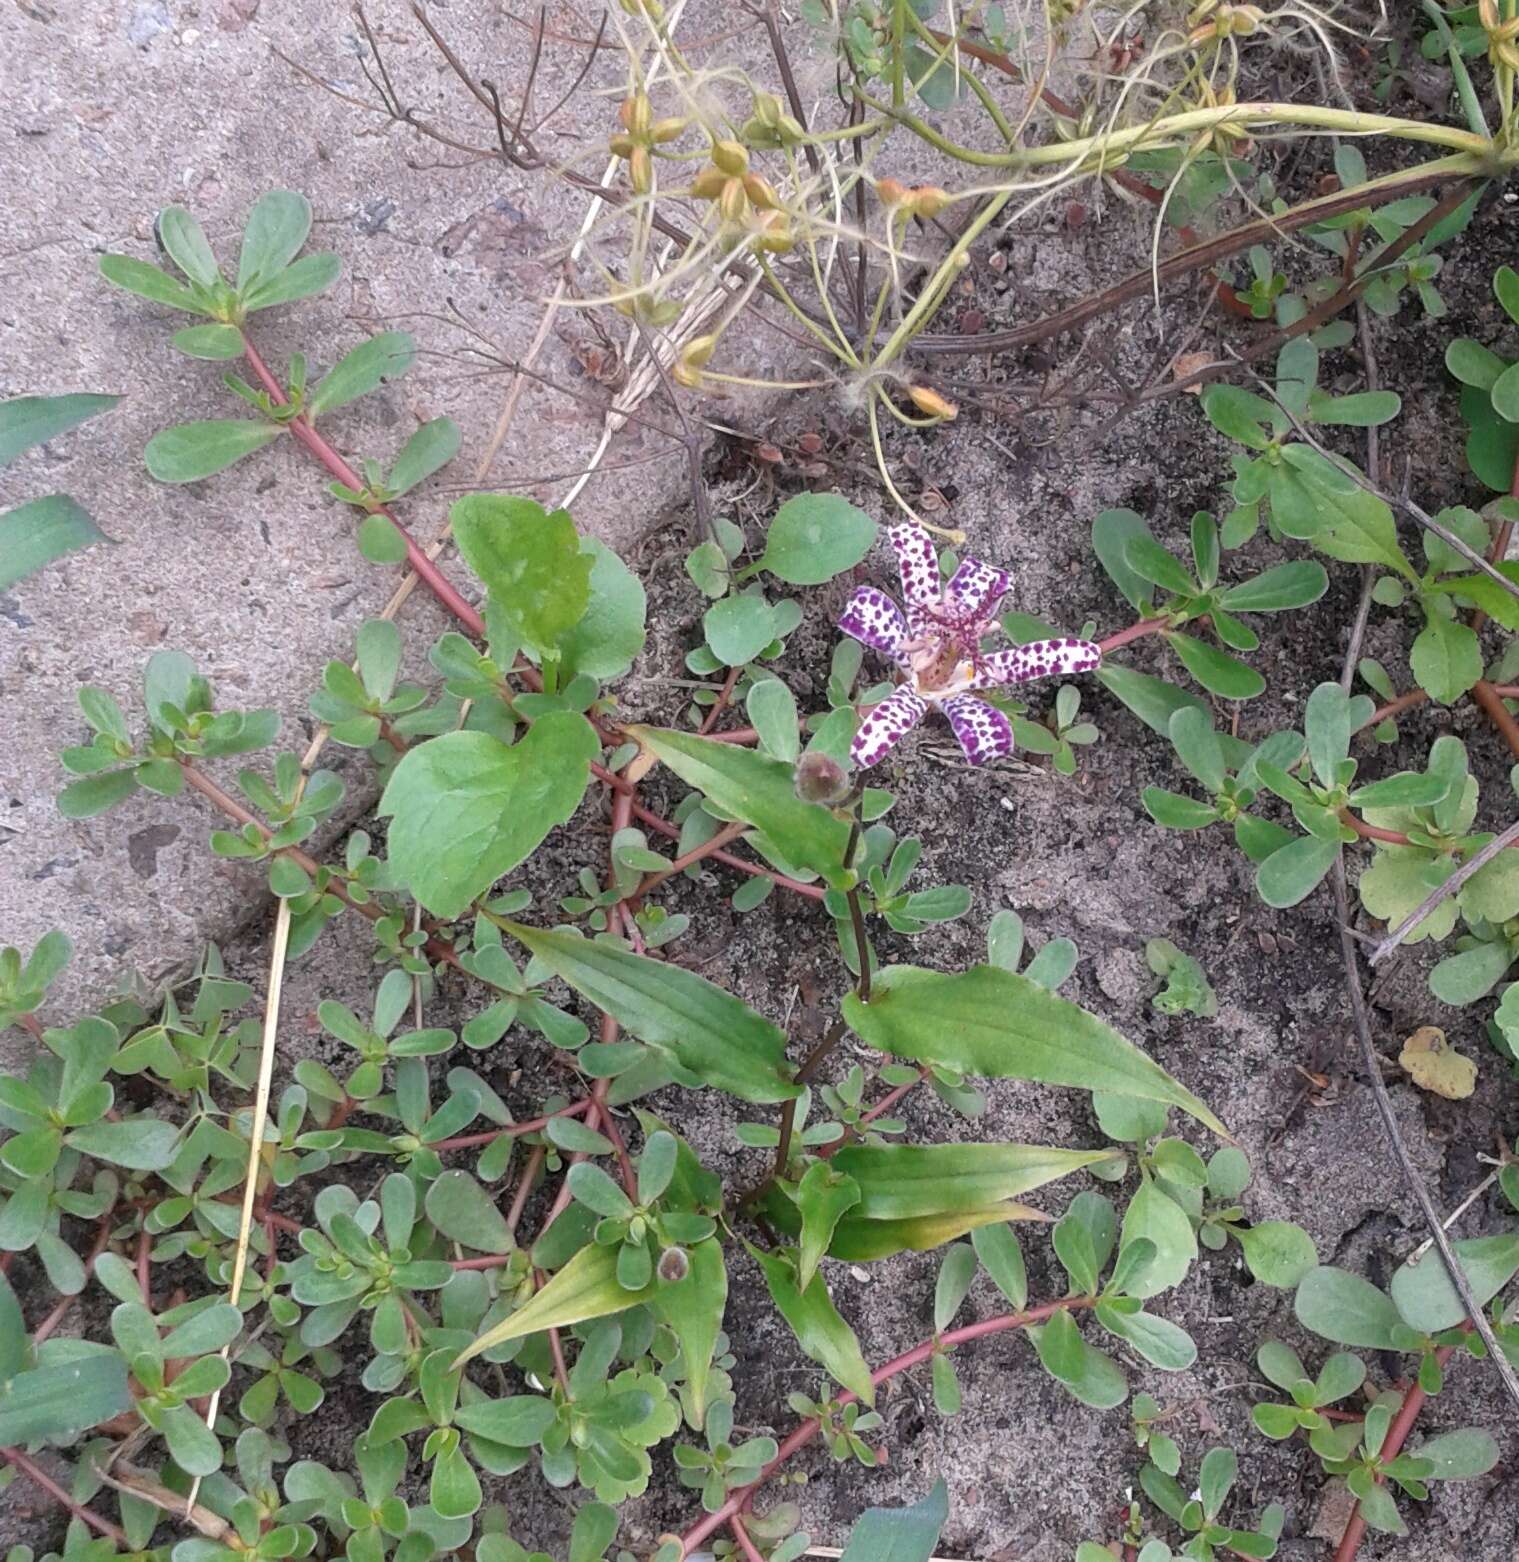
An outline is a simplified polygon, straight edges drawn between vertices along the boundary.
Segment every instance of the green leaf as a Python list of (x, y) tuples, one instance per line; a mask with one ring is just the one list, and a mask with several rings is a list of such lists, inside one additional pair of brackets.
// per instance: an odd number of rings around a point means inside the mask
[(56, 494), (29, 501), (0, 516), (0, 591), (7, 590), (22, 579), (65, 556), (98, 542), (111, 542), (79, 504), (68, 495)]
[(222, 323), (210, 323), (186, 328), (175, 333), (171, 340), (173, 347), (189, 356), (202, 360), (225, 361), (241, 356), (244, 351), (243, 335), (237, 327)]
[(65, 818), (78, 819), (93, 817), (110, 809), (132, 795), (139, 787), (132, 769), (124, 769), (85, 777), (68, 784), (58, 796), (58, 810)]
[(947, 1484), (941, 1478), (922, 1500), (903, 1508), (866, 1508), (852, 1530), (840, 1562), (929, 1562), (948, 1514)]
[(1201, 711), (1189, 707), (1176, 711), (1167, 726), (1170, 740), (1181, 762), (1210, 793), (1217, 794), (1224, 788), (1227, 768), (1222, 746), (1209, 718)]
[(743, 665), (758, 656), (776, 637), (775, 610), (761, 595), (740, 594), (726, 597), (714, 603), (704, 615), (703, 624), (707, 644), (720, 662), (731, 667)]
[(1034, 1145), (1004, 1143), (919, 1145), (854, 1143), (843, 1146), (832, 1158), (831, 1166), (852, 1178), (859, 1190), (858, 1216), (869, 1219), (902, 1219), (966, 1212), (1009, 1200), (1095, 1163), (1123, 1160), (1118, 1150), (1081, 1151)]
[(1199, 1496), (1207, 1519), (1215, 1520), (1221, 1511), (1238, 1476), (1238, 1457), (1228, 1447), (1216, 1447), (1209, 1450), (1202, 1460), (1199, 1473)]
[(1402, 408), (1401, 398), (1392, 391), (1368, 391), (1343, 395), (1332, 395), (1316, 390), (1310, 397), (1310, 413), (1312, 422), (1323, 425), (1370, 427), (1384, 424), (1398, 415)]
[(682, 1070), (706, 1083), (754, 1102), (789, 1100), (801, 1092), (790, 1080), (783, 1032), (727, 991), (678, 966), (632, 953), (616, 943), (585, 939), (568, 930), (542, 930), (506, 922), (505, 929), (527, 947), (540, 962), (637, 1039), (662, 1052)]
[(1519, 363), (1508, 365), (1487, 389), (1493, 408), (1501, 418), (1510, 423), (1519, 423)]
[(180, 483), (196, 481), (215, 474), (278, 438), (283, 430), (273, 422), (235, 419), (195, 421), (166, 429), (151, 438), (143, 454), (150, 475), (163, 482)]
[(1109, 1332), (1129, 1343), (1143, 1358), (1163, 1371), (1183, 1371), (1192, 1366), (1197, 1358), (1196, 1344), (1185, 1330), (1166, 1319), (1144, 1311), (1133, 1313), (1125, 1312), (1107, 1303), (1099, 1303), (1096, 1312), (1098, 1320)]
[[(23, 451), (51, 440), (89, 419), (112, 409), (122, 399), (115, 395), (79, 393), (59, 396), (21, 396), (0, 403), (0, 468), (8, 465)], [(8, 558), (5, 566), (0, 566), (0, 576), (10, 564)]]
[(989, 1077), (1007, 1077), (1139, 1097), (1173, 1104), (1222, 1134), (1223, 1126), (1206, 1105), (1099, 1018), (1021, 976), (992, 966), (978, 966), (957, 975), (899, 965), (878, 973), (868, 1005), (852, 994), (842, 1005), (846, 1022), (868, 1044), (890, 1053)]
[(1338, 683), (1326, 681), (1317, 685), (1310, 694), (1305, 707), (1304, 726), (1311, 766), (1321, 785), (1327, 788), (1337, 785), (1339, 764), (1348, 756), (1353, 723), (1350, 699)]
[(1398, 543), (1393, 514), (1385, 502), (1359, 489), (1355, 494), (1338, 497), (1336, 519), (1312, 536), (1313, 547), (1339, 562), (1372, 564), (1388, 569), (1410, 581), (1417, 579), (1417, 574)]
[(1194, 595), (1197, 590), (1197, 583), (1171, 553), (1146, 532), (1131, 536), (1124, 545), (1124, 559), (1130, 570), (1142, 579), (1178, 596)]
[(204, 233), (196, 219), (184, 208), (175, 206), (163, 209), (158, 215), (157, 230), (164, 249), (190, 280), (204, 289), (211, 289), (222, 280), (219, 268)]
[(1431, 1461), (1435, 1465), (1428, 1478), (1434, 1480), (1471, 1479), (1485, 1474), (1495, 1466), (1499, 1457), (1498, 1445), (1490, 1433), (1483, 1429), (1466, 1428), (1451, 1431), (1432, 1438), (1409, 1451), (1413, 1458)]
[(1131, 541), (1140, 538), (1150, 539), (1150, 533), (1144, 520), (1134, 510), (1114, 509), (1100, 513), (1093, 522), (1092, 535), (1093, 549), (1103, 567), (1126, 600), (1140, 613), (1147, 612), (1153, 605), (1154, 591), (1150, 580), (1132, 567), (1127, 559), (1127, 549)]
[(74, 1441), (92, 1427), (130, 1409), (133, 1402), (128, 1386), (126, 1361), (112, 1351), (21, 1372), (0, 1384), (0, 1445), (24, 1445), (43, 1440)]
[(576, 1513), (572, 1527), (568, 1553), (568, 1562), (600, 1562), (616, 1533), (619, 1521), (617, 1511), (606, 1503), (592, 1502), (581, 1506)]
[(574, 624), (557, 638), (564, 680), (580, 674), (603, 681), (623, 676), (631, 667), (645, 644), (647, 603), (643, 585), (617, 554), (593, 537), (580, 539), (581, 554), (591, 556), (586, 609)]
[(1028, 1290), (1026, 1270), (1020, 1245), (1012, 1226), (1006, 1222), (983, 1225), (972, 1232), (971, 1241), (982, 1267), (1014, 1309), (1021, 1311), (1027, 1304)]
[(133, 1170), (146, 1171), (163, 1171), (174, 1159), (179, 1149), (179, 1130), (174, 1124), (149, 1116), (139, 1116), (116, 1121), (102, 1120), (72, 1129), (64, 1138), (68, 1146), (94, 1158)]
[(1440, 960), (1429, 974), (1430, 991), (1442, 1001), (1456, 1007), (1467, 1005), (1487, 995), (1505, 975), (1514, 957), (1514, 949), (1506, 939), (1492, 942), (1484, 942)]
[(385, 480), (385, 487), (392, 496), (398, 497), (408, 492), (447, 464), (457, 453), (461, 439), (460, 427), (450, 417), (439, 417), (426, 422), (414, 432), (397, 456)]
[(1043, 1366), (1081, 1402), (1097, 1409), (1109, 1409), (1123, 1402), (1127, 1395), (1127, 1386), (1122, 1373), (1112, 1361), (1085, 1341), (1069, 1311), (1063, 1310), (1054, 1314), (1046, 1324), (1032, 1334), (1036, 1350)]
[(690, 786), (696, 787), (723, 813), (757, 827), (793, 865), (835, 880), (840, 875), (850, 832), (847, 823), (822, 806), (801, 801), (795, 794), (792, 767), (743, 747), (672, 730), (631, 724), (624, 730)]
[(324, 291), (335, 283), (341, 272), (341, 259), (334, 253), (321, 253), (301, 258), (271, 279), (254, 287), (242, 301), (245, 312), (250, 314), (283, 304), (298, 301)]
[[(1509, 630), (1519, 630), (1519, 600), (1498, 582), (1483, 573), (1443, 578), (1433, 584), (1432, 590), (1459, 596), (1481, 608), (1489, 616)], [(1515, 574), (1515, 566), (1498, 566), (1512, 579)]]
[(1449, 705), (1459, 699), (1482, 677), (1483, 663), (1480, 644), (1476, 635), (1466, 624), (1432, 613), (1427, 616), (1425, 627), (1414, 640), (1410, 655), (1410, 665), (1417, 683), (1437, 702)]
[(836, 493), (800, 493), (781, 505), (767, 533), (765, 552), (754, 567), (763, 568), (792, 585), (820, 585), (864, 560), (875, 540), (878, 524), (867, 514)]
[(1256, 874), (1257, 890), (1266, 904), (1279, 909), (1299, 904), (1319, 884), (1328, 873), (1339, 853), (1339, 840), (1327, 841), (1315, 836), (1296, 837), (1259, 863)]
[(854, 1332), (837, 1312), (821, 1274), (815, 1274), (805, 1290), (799, 1288), (792, 1260), (780, 1251), (764, 1252), (745, 1242), (746, 1247), (761, 1268), (774, 1303), (797, 1338), (803, 1352), (867, 1405), (875, 1404), (875, 1387)]
[(446, 1170), (432, 1182), (426, 1192), (425, 1211), (428, 1219), (445, 1238), (481, 1252), (503, 1254), (514, 1250), (515, 1240), (495, 1201), (471, 1174), (461, 1169)]
[(1220, 605), (1232, 612), (1274, 612), (1299, 608), (1319, 600), (1327, 589), (1328, 581), (1327, 572), (1316, 562), (1299, 560), (1279, 565), (1225, 591), (1219, 599)]
[(1100, 667), (1095, 675), (1102, 684), (1147, 726), (1164, 737), (1168, 735), (1168, 722), (1177, 710), (1188, 706), (1207, 713), (1207, 708), (1197, 696), (1163, 680), (1114, 663)]
[(758, 733), (761, 747), (768, 755), (784, 763), (795, 764), (800, 751), (799, 717), (796, 702), (788, 687), (778, 679), (766, 678), (754, 684), (745, 701), (746, 714)]
[(1276, 1288), (1290, 1289), (1296, 1286), (1318, 1262), (1313, 1240), (1303, 1228), (1290, 1222), (1266, 1221), (1250, 1227), (1231, 1226), (1231, 1233), (1239, 1242), (1249, 1269), (1257, 1281)]
[[(1422, 1333), (1434, 1333), (1460, 1325), (1467, 1313), (1438, 1253), (1430, 1249), (1415, 1263), (1405, 1264), (1395, 1272), (1390, 1287), (1391, 1300), (1404, 1322)], [(1477, 1303), (1482, 1306), (1498, 1294), (1519, 1269), (1519, 1230), (1498, 1235), (1460, 1240), (1451, 1244)]]
[(593, 552), (584, 551), (570, 515), (562, 509), (547, 513), (531, 499), (491, 494), (471, 494), (453, 504), (449, 516), (462, 555), (491, 592), (491, 600), (518, 641), (544, 656), (557, 650), (563, 637), (584, 617), (590, 602), (590, 576), (596, 560)]
[(393, 522), (385, 515), (374, 513), (364, 516), (359, 526), (357, 540), (360, 552), (365, 559), (374, 564), (398, 564), (404, 562), (408, 555), (406, 540)]
[(1298, 1285), (1293, 1308), (1298, 1321), (1313, 1332), (1336, 1343), (1359, 1348), (1385, 1350), (1399, 1348), (1398, 1339), (1403, 1326), (1393, 1302), (1384, 1292), (1354, 1273), (1329, 1266), (1320, 1266), (1310, 1271)]
[(308, 199), (300, 193), (286, 190), (273, 190), (263, 195), (252, 208), (245, 228), (240, 252), (236, 286), (241, 294), (257, 283), (267, 282), (288, 267), (307, 240), (312, 223), (312, 211)]
[(1127, 1294), (1144, 1300), (1179, 1284), (1197, 1258), (1197, 1244), (1192, 1224), (1185, 1211), (1152, 1181), (1146, 1181), (1136, 1192), (1123, 1216), (1121, 1245), (1125, 1248), (1142, 1238), (1151, 1242), (1157, 1251), (1149, 1266), (1127, 1286)]
[(1265, 681), (1257, 671), (1229, 654), (1191, 636), (1168, 631), (1164, 637), (1193, 678), (1205, 688), (1224, 698), (1240, 700), (1255, 698), (1265, 689)]
[(343, 357), (308, 394), (305, 408), (307, 417), (313, 420), (376, 390), (385, 381), (399, 377), (407, 372), (415, 360), (416, 350), (414, 339), (406, 332), (389, 331), (368, 339)]
[(1162, 827), (1179, 830), (1196, 830), (1205, 828), (1219, 820), (1220, 814), (1215, 806), (1150, 785), (1141, 793), (1141, 801), (1153, 820)]
[(535, 1446), (556, 1419), (555, 1407), (549, 1398), (536, 1395), (514, 1395), (506, 1398), (461, 1405), (454, 1411), (454, 1424), (487, 1440), (507, 1447), (522, 1448)]
[(532, 1298), (465, 1348), (450, 1365), (453, 1371), (478, 1355), (508, 1341), (553, 1328), (561, 1328), (619, 1313), (654, 1297), (657, 1281), (637, 1291), (627, 1291), (616, 1281), (618, 1247), (592, 1243), (580, 1249)]
[(589, 763), (601, 750), (594, 730), (580, 714), (558, 710), (540, 717), (512, 747), (483, 732), (455, 731), (408, 749), (396, 766), (382, 796), (377, 812), (393, 821), (389, 830), (390, 865), (395, 875), (428, 910), (445, 919), (458, 918), (475, 898), (527, 858), (555, 827), (575, 814), (589, 780)]
[(1452, 376), (1465, 385), (1488, 391), (1508, 366), (1505, 361), (1486, 347), (1471, 338), (1456, 338), (1448, 344), (1445, 353), (1445, 364)]
[(687, 1251), (688, 1269), (682, 1280), (658, 1282), (648, 1303), (651, 1312), (672, 1331), (683, 1353), (693, 1424), (700, 1430), (704, 1415), (710, 1371), (726, 1307), (728, 1280), (721, 1243), (715, 1236), (696, 1243)]
[(1213, 426), (1227, 437), (1253, 450), (1265, 450), (1271, 442), (1271, 434), (1279, 415), (1273, 405), (1262, 397), (1239, 387), (1225, 384), (1213, 384), (1203, 388), (1201, 402), (1204, 413)]
[(101, 258), (99, 268), (102, 276), (113, 285), (155, 303), (190, 313), (205, 315), (211, 312), (188, 288), (159, 267), (124, 255), (108, 254)]
[(946, 1249), (936, 1283), (934, 1310), (934, 1329), (936, 1334), (942, 1334), (953, 1320), (965, 1299), (977, 1271), (977, 1259), (973, 1248), (968, 1243), (958, 1242)]
[(796, 1203), (801, 1216), (801, 1235), (797, 1268), (798, 1284), (804, 1292), (817, 1272), (821, 1259), (827, 1252), (840, 1217), (860, 1203), (861, 1190), (854, 1178), (843, 1173), (826, 1161), (818, 1161), (809, 1167), (798, 1184)]

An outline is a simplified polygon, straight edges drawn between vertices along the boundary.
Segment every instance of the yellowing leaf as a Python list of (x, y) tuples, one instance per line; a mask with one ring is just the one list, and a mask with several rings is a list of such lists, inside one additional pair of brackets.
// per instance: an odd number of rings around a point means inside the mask
[(1399, 1063), (1419, 1088), (1452, 1100), (1466, 1099), (1473, 1094), (1477, 1075), (1476, 1063), (1450, 1047), (1442, 1030), (1427, 1025), (1415, 1031), (1406, 1041), (1399, 1056)]

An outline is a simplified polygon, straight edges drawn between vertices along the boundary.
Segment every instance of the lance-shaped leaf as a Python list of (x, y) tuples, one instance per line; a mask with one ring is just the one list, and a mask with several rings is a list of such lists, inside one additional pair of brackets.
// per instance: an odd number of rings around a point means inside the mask
[(719, 810), (760, 830), (790, 863), (828, 878), (840, 875), (850, 827), (823, 806), (801, 801), (795, 793), (793, 767), (743, 747), (676, 731), (635, 725), (625, 730), (683, 780), (702, 792)]
[[(836, 1224), (826, 1255), (846, 1262), (863, 1263), (882, 1259), (906, 1251), (929, 1251), (983, 1227), (1014, 1220), (1047, 1222), (1050, 1217), (1038, 1210), (1012, 1200), (985, 1207), (928, 1216), (874, 1220), (847, 1213)], [(795, 1238), (803, 1227), (795, 1202), (774, 1189), (765, 1199), (766, 1214), (778, 1231)]]
[(116, 1352), (102, 1352), (75, 1360), (20, 1373), (0, 1386), (0, 1445), (24, 1445), (41, 1439), (74, 1437), (131, 1407), (125, 1360)]
[(818, 1161), (808, 1168), (797, 1188), (796, 1203), (801, 1219), (801, 1237), (798, 1262), (798, 1284), (804, 1291), (815, 1275), (822, 1257), (827, 1253), (839, 1220), (860, 1202), (861, 1194), (859, 1186), (852, 1177), (845, 1175), (825, 1161)]
[(618, 1247), (593, 1243), (580, 1249), (531, 1299), (477, 1339), (456, 1357), (450, 1368), (454, 1371), (481, 1353), (507, 1341), (553, 1328), (560, 1328), (618, 1313), (651, 1299), (656, 1289), (655, 1281), (637, 1291), (626, 1291), (616, 1280)]
[(694, 1425), (700, 1429), (704, 1415), (709, 1374), (726, 1306), (728, 1283), (721, 1243), (714, 1236), (692, 1245), (687, 1254), (689, 1268), (682, 1279), (658, 1282), (649, 1301), (650, 1311), (673, 1332), (683, 1355)]
[(180, 483), (195, 481), (211, 476), (279, 437), (282, 431), (280, 425), (264, 421), (235, 419), (195, 421), (166, 429), (151, 438), (144, 452), (145, 463), (151, 475), (163, 482)]
[(875, 1387), (854, 1332), (837, 1312), (821, 1275), (815, 1275), (805, 1290), (799, 1288), (792, 1258), (785, 1251), (764, 1252), (745, 1242), (749, 1252), (760, 1265), (775, 1304), (795, 1334), (804, 1353), (869, 1406), (875, 1403)]
[(73, 498), (64, 494), (54, 494), (24, 503), (0, 516), (0, 591), (7, 590), (25, 577), (64, 556), (99, 541), (111, 541)]
[(306, 404), (307, 415), (312, 418), (345, 405), (375, 390), (384, 381), (404, 375), (414, 362), (416, 350), (413, 338), (408, 333), (392, 331), (379, 334), (351, 351), (331, 369), (309, 394)]
[[(1419, 1331), (1431, 1333), (1457, 1326), (1466, 1318), (1466, 1310), (1438, 1253), (1427, 1251), (1418, 1261), (1406, 1264), (1395, 1272), (1389, 1289), (1392, 1301), (1405, 1322)], [(1477, 1304), (1483, 1305), (1499, 1292), (1519, 1270), (1519, 1232), (1459, 1240), (1452, 1247)]]
[(830, 1162), (837, 1171), (851, 1176), (859, 1190), (859, 1206), (851, 1214), (868, 1219), (903, 1219), (960, 1213), (1006, 1201), (1097, 1162), (1116, 1163), (1124, 1159), (1122, 1150), (1079, 1151), (1025, 1144), (984, 1143), (927, 1145), (896, 1144), (844, 1146)]
[(947, 1484), (940, 1478), (926, 1497), (904, 1508), (868, 1508), (860, 1517), (851, 1533), (841, 1562), (929, 1562), (948, 1513)]
[(982, 964), (957, 975), (908, 966), (889, 967), (874, 978), (869, 1004), (852, 993), (842, 1007), (847, 1024), (868, 1044), (890, 1053), (986, 1077), (1014, 1078), (1160, 1101), (1180, 1108), (1220, 1134), (1228, 1133), (1206, 1105), (1101, 1019), (1018, 974)]
[(79, 393), (60, 396), (21, 396), (0, 403), (0, 466), (4, 466), (25, 450), (54, 438), (83, 422), (111, 409), (121, 398), (115, 395)]
[(505, 922), (503, 926), (553, 972), (603, 1012), (615, 1018), (629, 1034), (664, 1053), (692, 1081), (713, 1086), (753, 1102), (774, 1102), (794, 1098), (801, 1089), (790, 1081), (783, 1032), (736, 997), (688, 970), (635, 953), (613, 942), (587, 939), (565, 929), (543, 930)]

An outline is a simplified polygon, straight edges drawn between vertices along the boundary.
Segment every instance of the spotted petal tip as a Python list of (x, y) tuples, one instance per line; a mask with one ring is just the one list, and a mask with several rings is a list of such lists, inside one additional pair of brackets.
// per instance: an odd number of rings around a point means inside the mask
[(851, 746), (850, 757), (856, 768), (866, 769), (875, 765), (923, 719), (927, 712), (927, 704), (909, 686), (901, 685), (885, 700), (873, 708), (860, 723)]
[(859, 587), (838, 622), (838, 627), (847, 634), (866, 645), (894, 659), (898, 657), (908, 632), (906, 621), (896, 603), (883, 592), (873, 587)]
[(1095, 669), (1101, 662), (1101, 648), (1092, 642), (1070, 637), (1063, 637), (1035, 642), (994, 652), (978, 659), (971, 688), (983, 689), (1027, 682), (1048, 677), (1061, 677)]
[(1009, 573), (968, 556), (960, 563), (945, 589), (945, 597), (956, 615), (970, 621), (975, 621), (990, 617), (1009, 588), (1010, 578)]
[(941, 706), (969, 764), (978, 765), (1010, 753), (1014, 745), (1011, 722), (1003, 712), (971, 695), (959, 694), (944, 700)]
[(910, 522), (900, 522), (888, 527), (887, 535), (898, 561), (904, 600), (910, 609), (915, 606), (937, 603), (941, 595), (941, 578), (936, 551), (929, 535), (922, 527)]

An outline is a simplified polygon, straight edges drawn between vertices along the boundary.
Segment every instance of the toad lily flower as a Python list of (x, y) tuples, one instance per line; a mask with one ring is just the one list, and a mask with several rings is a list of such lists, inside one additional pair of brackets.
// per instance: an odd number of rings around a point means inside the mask
[(905, 521), (887, 529), (898, 560), (905, 609), (873, 586), (859, 588), (837, 625), (847, 634), (891, 658), (906, 675), (904, 682), (861, 721), (850, 751), (853, 764), (862, 769), (876, 765), (935, 705), (944, 712), (969, 763), (975, 766), (1012, 751), (1012, 724), (1003, 712), (973, 695), (975, 691), (1090, 670), (1099, 665), (1102, 651), (1094, 642), (1060, 637), (983, 653), (981, 640), (997, 628), (996, 610), (1009, 585), (1009, 574), (970, 557), (963, 560), (948, 583), (942, 585), (936, 553), (927, 531)]

